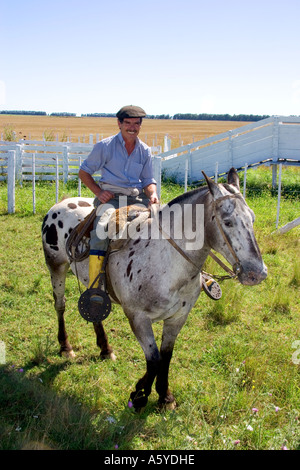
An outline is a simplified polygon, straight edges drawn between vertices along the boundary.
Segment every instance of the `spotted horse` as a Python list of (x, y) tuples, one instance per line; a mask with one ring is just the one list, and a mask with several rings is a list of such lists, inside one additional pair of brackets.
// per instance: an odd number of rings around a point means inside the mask
[[(136, 410), (143, 408), (147, 403), (155, 379), (160, 406), (171, 408), (177, 404), (168, 384), (169, 368), (175, 341), (189, 314), (200, 294), (202, 285), (201, 268), (212, 249), (221, 254), (231, 266), (241, 284), (250, 286), (258, 284), (267, 277), (267, 270), (262, 258), (253, 230), (254, 214), (245, 201), (239, 190), (239, 179), (236, 171), (232, 168), (228, 174), (227, 183), (218, 184), (206, 176), (207, 185), (185, 193), (174, 199), (157, 211), (158, 217), (149, 218), (136, 236), (128, 240), (124, 248), (112, 252), (108, 259), (106, 270), (108, 280), (108, 291), (113, 301), (120, 304), (144, 353), (146, 361), (146, 371), (129, 397)], [(76, 197), (64, 200), (50, 209), (43, 222), (42, 237), (46, 263), (50, 271), (56, 312), (58, 316), (58, 337), (61, 353), (69, 357), (74, 355), (72, 347), (68, 340), (64, 322), (65, 300), (65, 279), (69, 266), (84, 285), (88, 286), (88, 259), (75, 264), (68, 259), (66, 248), (66, 241), (72, 229), (92, 211), (93, 199)], [(195, 238), (200, 232), (201, 244), (191, 245), (191, 235), (182, 230), (182, 215), (186, 207), (192, 208), (192, 222), (189, 229), (197, 227), (199, 214), (196, 209), (200, 207), (203, 213), (201, 229), (195, 230)], [(102, 358), (116, 359), (109, 343), (102, 322), (93, 323)], [(163, 321), (163, 330), (160, 351), (157, 346), (152, 327), (152, 322)], [(171, 212), (170, 222), (167, 237), (163, 222)], [(154, 224), (158, 225), (158, 231), (154, 230)]]

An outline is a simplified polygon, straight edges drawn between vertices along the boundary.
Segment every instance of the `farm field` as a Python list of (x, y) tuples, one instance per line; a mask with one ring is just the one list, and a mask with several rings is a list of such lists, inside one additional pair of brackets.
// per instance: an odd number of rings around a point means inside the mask
[[(277, 193), (271, 194), (271, 168), (248, 170), (246, 201), (256, 214), (255, 231), (268, 271), (268, 277), (262, 284), (252, 287), (243, 286), (232, 280), (222, 282), (223, 297), (218, 303), (201, 294), (177, 340), (170, 368), (170, 387), (176, 398), (178, 409), (161, 413), (157, 410), (157, 395), (154, 388), (144, 411), (137, 415), (128, 405), (129, 394), (145, 370), (144, 356), (120, 307), (115, 305), (104, 324), (118, 361), (100, 361), (92, 326), (81, 318), (77, 309), (79, 286), (71, 272), (67, 278), (66, 327), (76, 354), (75, 360), (66, 360), (58, 356), (57, 325), (49, 274), (44, 259), (41, 242), (41, 226), (44, 215), (55, 201), (55, 184), (43, 182), (37, 183), (36, 192), (37, 201), (36, 214), (32, 215), (32, 190), (30, 182), (16, 187), (16, 214), (7, 215), (5, 182), (0, 184), (0, 345), (0, 449), (117, 450), (252, 450), (300, 450), (300, 309), (299, 226), (284, 235), (271, 234), (275, 229)], [(283, 168), (284, 187), (288, 184), (295, 193), (282, 195), (280, 218), (281, 225), (299, 217), (300, 206), (299, 193), (299, 168)], [(183, 192), (183, 187), (170, 183), (162, 183), (162, 202), (167, 202)], [(77, 184), (71, 182), (60, 186), (60, 196), (77, 196)], [(206, 271), (216, 274), (225, 274), (211, 259), (205, 265)], [(157, 323), (154, 328), (159, 343), (163, 325)], [(81, 196), (91, 196), (83, 186)]]
[[(83, 141), (88, 142), (90, 133), (94, 135), (94, 143), (98, 132), (100, 138), (105, 138), (118, 132), (117, 118), (68, 117), (13, 115), (0, 115), (0, 134), (5, 132), (5, 126), (15, 131), (17, 140), (24, 137), (28, 140), (43, 140), (43, 134), (49, 138), (55, 140), (57, 135), (59, 140), (67, 140), (67, 138), (74, 142)], [(150, 146), (159, 145), (163, 146), (164, 137), (167, 133), (171, 140), (173, 148), (206, 138), (250, 123), (249, 122), (217, 121), (160, 120), (144, 119), (139, 137)]]

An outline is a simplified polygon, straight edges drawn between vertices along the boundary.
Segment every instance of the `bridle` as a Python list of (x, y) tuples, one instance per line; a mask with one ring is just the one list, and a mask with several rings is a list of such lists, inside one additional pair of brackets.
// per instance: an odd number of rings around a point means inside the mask
[[(220, 260), (215, 254), (210, 251), (209, 255), (226, 271), (230, 274), (226, 276), (218, 276), (214, 275), (213, 277), (218, 280), (231, 279), (236, 278), (238, 274), (240, 274), (242, 270), (238, 257), (227, 237), (220, 222), (217, 210), (216, 209), (218, 203), (228, 199), (237, 197), (242, 198), (241, 193), (235, 193), (233, 194), (225, 195), (213, 201), (213, 214), (215, 218), (218, 228), (226, 244), (234, 258), (236, 262), (233, 268), (235, 270), (233, 271)], [(198, 271), (202, 271), (200, 267), (196, 265), (192, 259), (179, 246), (172, 237), (163, 230), (160, 222), (158, 219), (158, 225), (160, 231), (164, 237), (189, 263), (196, 267)]]
[(234, 258), (236, 262), (234, 266), (234, 271), (235, 275), (241, 274), (242, 268), (238, 259), (237, 255), (229, 241), (228, 238), (225, 233), (219, 219), (218, 213), (216, 209), (218, 203), (231, 198), (237, 198), (237, 197), (241, 199), (242, 197), (240, 193), (233, 193), (235, 194), (226, 195), (219, 198), (213, 201), (213, 211), (217, 225), (222, 236), (227, 246)]

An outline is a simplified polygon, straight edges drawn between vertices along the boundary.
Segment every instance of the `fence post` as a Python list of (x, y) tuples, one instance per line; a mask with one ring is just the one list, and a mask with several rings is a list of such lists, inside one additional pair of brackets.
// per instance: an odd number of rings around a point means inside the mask
[(35, 200), (36, 202), (35, 195), (35, 156), (36, 156), (34, 152), (32, 155), (32, 182), (33, 200), (33, 214), (35, 214)]
[(187, 182), (191, 183), (193, 175), (192, 174), (192, 169), (193, 171), (192, 164), (192, 157), (191, 144), (188, 144), (188, 178)]
[(154, 156), (153, 159), (153, 167), (154, 179), (156, 180), (157, 184), (157, 193), (160, 200), (161, 192), (161, 157), (159, 156)]
[(279, 173), (278, 190), (278, 194), (277, 211), (276, 226), (276, 230), (278, 228), (279, 220), (280, 207), (281, 191), (281, 179), (282, 169), (282, 165), (280, 162), (279, 167)]
[(233, 167), (233, 141), (232, 130), (229, 130), (228, 133), (229, 136), (228, 145), (229, 158), (231, 167)]
[(18, 144), (17, 146), (16, 144), (16, 155), (15, 164), (16, 178), (19, 183), (22, 184), (22, 152), (23, 146)]
[(7, 182), (8, 204), (8, 213), (11, 213), (10, 214), (15, 212), (15, 179), (16, 157), (16, 152), (14, 151), (9, 151), (8, 153), (7, 168)]
[(59, 168), (58, 155), (56, 155), (56, 168), (55, 166), (56, 170), (56, 203), (58, 203), (59, 187)]
[(215, 183), (218, 183), (218, 162), (216, 162), (215, 165)]
[(68, 148), (69, 147), (65, 146), (63, 148), (63, 179), (64, 183), (67, 183), (68, 179)]
[(279, 117), (277, 116), (273, 116), (273, 121), (272, 142), (272, 158), (273, 162), (272, 169), (272, 186), (273, 190), (276, 186), (277, 172), (277, 167), (278, 165), (274, 162), (278, 161), (279, 145)]
[(243, 196), (245, 200), (246, 190), (246, 181), (247, 169), (248, 165), (246, 162), (245, 166), (244, 173), (243, 191)]
[[(78, 197), (81, 197), (81, 180), (78, 176)], [(78, 160), (79, 158), (78, 165), (78, 166), (80, 170), (82, 159), (82, 158), (79, 154)]]
[(279, 154), (278, 156), (279, 150), (279, 116), (274, 116), (273, 119), (273, 126), (272, 145), (272, 157), (273, 161), (278, 160)]
[(164, 137), (164, 152), (166, 152), (170, 150), (171, 150), (171, 141), (168, 136), (168, 135), (167, 133)]
[(275, 164), (272, 164), (272, 188), (274, 189), (276, 188), (277, 180), (277, 166), (279, 165)]
[[(186, 156), (185, 163), (185, 177), (184, 192), (187, 192), (188, 179), (189, 163), (189, 152)], [(190, 153), (190, 150), (189, 151)]]

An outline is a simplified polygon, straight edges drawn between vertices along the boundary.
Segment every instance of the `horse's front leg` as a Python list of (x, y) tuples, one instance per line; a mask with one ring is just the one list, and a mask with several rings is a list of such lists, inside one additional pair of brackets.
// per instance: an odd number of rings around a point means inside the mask
[(114, 361), (116, 360), (116, 356), (114, 355), (113, 350), (108, 341), (108, 338), (105, 332), (102, 322), (98, 322), (93, 324), (96, 335), (97, 346), (101, 349), (100, 357), (103, 359), (111, 359)]
[(137, 382), (135, 391), (130, 394), (130, 399), (136, 411), (140, 411), (144, 407), (145, 407), (148, 401), (148, 396), (150, 395), (152, 386), (159, 369), (160, 355), (155, 340), (150, 319), (145, 315), (139, 314), (128, 315), (130, 323), (132, 329), (144, 352), (146, 360), (147, 368), (145, 375)]
[(172, 357), (175, 341), (182, 327), (186, 320), (187, 314), (179, 319), (171, 319), (165, 320), (163, 330), (162, 341), (160, 353), (160, 360), (159, 369), (157, 375), (156, 386), (156, 390), (159, 396), (159, 405), (161, 408), (174, 409), (176, 406), (176, 401), (171, 391), (170, 393), (168, 379), (170, 362)]

